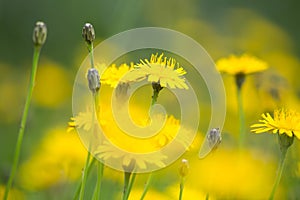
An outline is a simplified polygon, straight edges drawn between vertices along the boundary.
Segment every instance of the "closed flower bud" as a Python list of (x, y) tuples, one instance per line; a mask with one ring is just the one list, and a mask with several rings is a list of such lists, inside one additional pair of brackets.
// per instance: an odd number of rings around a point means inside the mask
[(87, 77), (88, 81), (89, 89), (94, 93), (98, 91), (100, 87), (100, 79), (99, 75), (98, 70), (94, 68), (90, 68), (88, 71)]
[(179, 175), (183, 178), (187, 176), (189, 172), (189, 165), (188, 160), (184, 159), (182, 159), (181, 164), (179, 168)]
[(207, 136), (207, 137), (209, 144), (210, 148), (212, 148), (212, 150), (216, 149), (221, 142), (222, 138), (221, 139), (221, 134), (219, 128), (212, 128)]
[(45, 43), (47, 35), (47, 28), (45, 23), (43, 22), (37, 21), (39, 22), (36, 22), (33, 33), (33, 41), (35, 46), (41, 46)]
[(92, 25), (93, 24), (87, 23), (83, 26), (82, 32), (82, 36), (87, 44), (90, 45), (91, 45), (95, 38), (95, 31)]

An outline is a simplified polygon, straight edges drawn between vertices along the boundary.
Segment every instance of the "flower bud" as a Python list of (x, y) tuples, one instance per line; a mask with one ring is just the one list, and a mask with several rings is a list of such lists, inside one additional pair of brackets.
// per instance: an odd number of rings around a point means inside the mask
[(212, 148), (212, 150), (215, 150), (221, 142), (222, 138), (221, 139), (221, 134), (219, 128), (212, 128), (208, 134), (207, 137), (210, 148)]
[(87, 23), (83, 26), (82, 32), (82, 36), (87, 44), (90, 45), (91, 45), (95, 38), (95, 31), (92, 25), (93, 24)]
[(184, 159), (182, 159), (181, 164), (179, 168), (179, 175), (183, 178), (187, 176), (189, 172), (189, 164), (188, 160)]
[(98, 91), (100, 87), (100, 79), (99, 75), (98, 70), (94, 68), (90, 68), (88, 71), (87, 77), (89, 86), (89, 89), (94, 93)]
[(43, 22), (37, 21), (39, 22), (36, 22), (33, 32), (33, 41), (35, 46), (41, 46), (45, 43), (47, 35), (47, 28), (45, 23)]

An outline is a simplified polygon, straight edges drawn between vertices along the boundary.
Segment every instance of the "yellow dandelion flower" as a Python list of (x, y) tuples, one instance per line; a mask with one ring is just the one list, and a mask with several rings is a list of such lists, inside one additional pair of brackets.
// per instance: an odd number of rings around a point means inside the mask
[(293, 110), (287, 109), (278, 109), (274, 111), (274, 115), (273, 117), (268, 113), (264, 113), (261, 115), (263, 119), (259, 120), (260, 123), (256, 124), (253, 124), (251, 127), (255, 129), (250, 130), (255, 133), (259, 133), (270, 132), (275, 134), (277, 133), (281, 134), (285, 134), (290, 137), (296, 136), (299, 140), (300, 138), (300, 113), (297, 112)]
[(268, 64), (262, 60), (261, 60), (256, 57), (247, 54), (243, 54), (243, 55), (239, 57), (234, 55), (232, 55), (227, 58), (222, 58), (218, 60), (216, 64), (217, 66), (218, 71), (233, 75), (245, 74), (244, 75), (263, 71), (267, 69), (268, 68)]
[[(204, 195), (208, 193), (210, 197), (215, 197), (212, 199), (267, 199), (271, 188), (276, 170), (273, 162), (266, 162), (265, 157), (261, 158), (258, 156), (253, 156), (253, 152), (247, 151), (239, 151), (236, 149), (229, 150), (224, 148), (213, 156), (205, 158), (205, 162), (201, 162), (194, 156), (189, 158), (190, 166), (190, 170), (186, 185), (185, 191), (183, 193), (183, 199), (195, 199), (195, 197), (188, 198), (189, 189), (195, 189), (200, 192), (203, 191)], [(258, 155), (262, 155), (264, 153), (260, 151)], [(178, 195), (178, 185), (176, 185), (177, 193)], [(198, 199), (203, 199), (199, 197)]]
[[(180, 121), (173, 116), (172, 115), (166, 116), (166, 120), (164, 125), (156, 135), (152, 137), (147, 140), (140, 139), (132, 137), (119, 128), (119, 126), (114, 117), (111, 107), (105, 104), (101, 104), (102, 112), (98, 113), (98, 120), (94, 123), (99, 123), (105, 135), (116, 145), (131, 152), (143, 152), (156, 151), (170, 143), (176, 136), (181, 126)], [(72, 131), (74, 128), (81, 129), (85, 131), (91, 130), (92, 124), (92, 117), (91, 113), (88, 109), (86, 112), (81, 112), (76, 116), (72, 117), (70, 122), (68, 122), (68, 131)], [(138, 106), (130, 106), (130, 116), (133, 123), (140, 127), (146, 127), (150, 125), (149, 120), (148, 111), (143, 109)], [(187, 137), (183, 137), (181, 133), (175, 141), (187, 148), (189, 142), (188, 139), (188, 135), (190, 134), (190, 130), (182, 126), (181, 131), (184, 132)], [(158, 128), (158, 121), (163, 119), (163, 115), (154, 115), (152, 121), (152, 126), (156, 131)], [(118, 119), (122, 121), (122, 119)]]
[[(69, 132), (75, 129), (76, 128), (81, 128), (86, 131), (89, 131), (91, 129), (92, 125), (92, 112), (89, 110), (85, 111), (87, 112), (79, 112), (78, 116), (72, 117), (69, 119), (72, 121), (68, 122), (68, 127), (67, 132)], [(97, 123), (96, 121), (95, 123)]]
[(101, 80), (100, 80), (102, 84), (106, 84), (111, 86), (111, 87), (115, 88), (117, 87), (119, 83), (128, 83), (132, 81), (132, 79), (128, 79), (128, 77), (124, 75), (133, 69), (133, 64), (132, 62), (130, 66), (124, 63), (125, 64), (121, 64), (118, 68), (116, 64), (113, 64), (107, 68), (101, 76)]
[(104, 141), (104, 143), (98, 147), (98, 148), (95, 152), (96, 155), (100, 158), (104, 160), (112, 159), (116, 159), (116, 162), (120, 162), (121, 159), (123, 168), (129, 167), (133, 163), (135, 164), (134, 165), (140, 169), (146, 169), (149, 164), (152, 164), (162, 168), (166, 166), (163, 161), (163, 160), (167, 158), (167, 156), (162, 154), (158, 152), (154, 155), (150, 154), (129, 154), (125, 151), (118, 148), (110, 144), (106, 141)]
[(61, 106), (67, 99), (68, 101), (72, 90), (71, 83), (69, 77), (69, 72), (67, 71), (61, 66), (51, 61), (47, 61), (49, 62), (42, 63), (40, 69), (39, 67), (36, 79), (37, 84), (35, 86), (35, 90), (33, 96), (33, 101), (41, 106), (52, 108)]
[(186, 72), (183, 68), (179, 66), (179, 64), (175, 59), (171, 58), (163, 57), (163, 54), (159, 55), (159, 57), (157, 53), (156, 55), (152, 54), (150, 60), (146, 59), (144, 60), (140, 60), (141, 63), (135, 65), (135, 69), (132, 73), (132, 77), (134, 77), (147, 78), (150, 83), (154, 82), (158, 83), (163, 87), (177, 88), (184, 89), (188, 89), (188, 87), (183, 76), (187, 73)]
[(38, 147), (36, 152), (26, 161), (20, 166), (20, 171), (18, 176), (20, 177), (20, 185), (25, 188), (29, 190), (41, 190), (62, 183), (66, 182), (75, 181), (80, 177), (81, 171), (85, 161), (86, 151), (81, 142), (79, 138), (76, 134), (66, 133), (63, 127), (62, 128), (54, 129), (49, 132)]
[[(165, 156), (161, 154), (160, 155), (144, 157), (142, 155), (146, 155), (148, 153), (158, 151), (169, 144), (174, 141), (177, 145), (187, 148), (189, 143), (189, 138), (192, 131), (182, 125), (178, 119), (171, 115), (170, 116), (166, 116), (165, 123), (158, 127), (157, 121), (163, 119), (159, 114), (151, 116), (151, 126), (149, 119), (148, 110), (137, 106), (129, 106), (130, 113), (129, 114), (132, 120), (132, 123), (141, 128), (147, 128), (159, 131), (154, 136), (147, 138), (143, 138), (143, 131), (139, 132), (141, 137), (134, 137), (130, 135), (119, 126), (118, 122), (122, 123), (126, 120), (121, 117), (117, 122), (110, 105), (102, 104), (100, 105), (102, 112), (99, 113), (97, 122), (100, 126), (104, 135), (111, 144), (102, 140), (100, 145), (95, 146), (97, 156), (105, 161), (110, 161), (113, 159), (118, 158), (118, 162), (120, 162), (125, 166), (127, 166), (133, 158), (123, 152), (130, 152), (130, 155), (137, 154), (141, 154), (141, 157), (136, 156), (137, 160), (135, 162), (140, 169), (145, 169), (145, 166), (154, 165), (160, 167), (164, 165)], [(85, 116), (89, 116), (92, 114), (82, 113), (79, 115), (74, 117), (72, 122), (68, 123), (73, 127), (72, 128), (76, 127), (78, 131), (82, 130), (84, 132), (91, 130), (91, 117), (82, 117)], [(181, 131), (179, 135), (177, 133)], [(128, 130), (132, 129), (125, 129)]]

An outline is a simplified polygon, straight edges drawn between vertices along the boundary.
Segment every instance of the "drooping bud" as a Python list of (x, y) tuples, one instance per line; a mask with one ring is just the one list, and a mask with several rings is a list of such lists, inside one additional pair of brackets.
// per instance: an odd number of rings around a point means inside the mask
[(90, 68), (88, 71), (87, 77), (88, 81), (89, 89), (94, 93), (98, 91), (100, 87), (100, 77), (97, 69), (94, 68)]
[(43, 45), (45, 43), (47, 35), (47, 28), (45, 23), (40, 21), (36, 22), (33, 32), (33, 42), (35, 46), (39, 47)]
[(95, 39), (95, 31), (92, 24), (88, 23), (86, 23), (83, 27), (82, 32), (82, 36), (87, 44), (89, 45), (93, 44), (92, 43)]
[(181, 164), (179, 168), (179, 175), (183, 178), (187, 176), (189, 172), (189, 164), (188, 160), (184, 159), (182, 159)]

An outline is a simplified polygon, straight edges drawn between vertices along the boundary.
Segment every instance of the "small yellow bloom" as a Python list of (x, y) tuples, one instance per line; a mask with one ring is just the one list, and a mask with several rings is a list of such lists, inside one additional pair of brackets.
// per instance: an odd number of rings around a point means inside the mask
[(255, 129), (250, 130), (255, 133), (259, 133), (268, 132), (274, 133), (285, 134), (284, 133), (290, 137), (296, 136), (299, 140), (300, 138), (300, 113), (297, 112), (293, 110), (285, 109), (278, 109), (274, 111), (274, 115), (273, 117), (268, 113), (263, 113), (262, 115), (262, 119), (258, 121), (262, 123), (255, 124), (251, 126), (251, 127)]
[(245, 75), (263, 71), (267, 69), (269, 65), (265, 62), (253, 56), (247, 54), (243, 54), (243, 55), (239, 57), (234, 55), (232, 55), (227, 58), (222, 58), (218, 60), (216, 64), (217, 66), (218, 71), (226, 73), (232, 75), (244, 74)]
[(135, 65), (135, 69), (132, 73), (132, 77), (134, 77), (147, 78), (149, 82), (153, 82), (160, 83), (161, 87), (166, 87), (168, 86), (173, 89), (173, 88), (188, 89), (188, 87), (183, 76), (187, 72), (181, 67), (179, 67), (179, 64), (175, 59), (171, 58), (163, 57), (163, 54), (160, 55), (156, 54), (157, 55), (152, 54), (150, 60), (146, 59), (144, 60), (140, 60), (141, 63)]
[(125, 64), (121, 64), (118, 68), (116, 65), (117, 64), (113, 64), (107, 68), (101, 76), (101, 80), (100, 80), (102, 84), (106, 84), (111, 86), (111, 87), (115, 88), (117, 87), (119, 83), (129, 83), (133, 80), (132, 79), (128, 79), (129, 77), (124, 75), (128, 74), (127, 73), (133, 69), (133, 64), (132, 62), (130, 66), (124, 63)]

